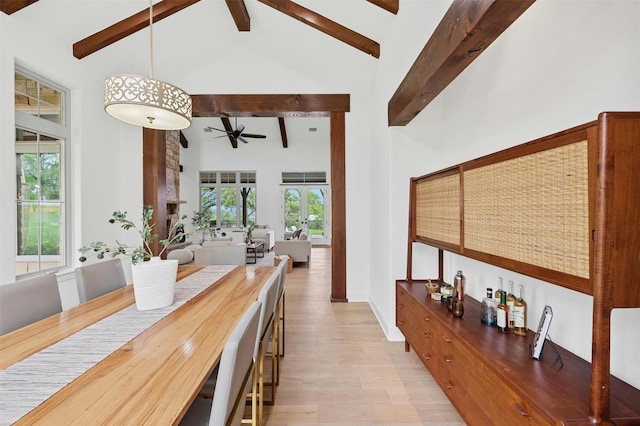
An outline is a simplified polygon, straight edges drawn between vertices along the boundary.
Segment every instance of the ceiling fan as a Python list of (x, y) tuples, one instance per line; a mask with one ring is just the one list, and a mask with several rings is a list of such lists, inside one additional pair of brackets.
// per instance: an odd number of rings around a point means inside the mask
[[(266, 135), (246, 133), (244, 132), (245, 126), (242, 124), (238, 125), (236, 116), (235, 123), (235, 130), (225, 130), (216, 128), (209, 126), (205, 127), (204, 130), (206, 132), (210, 132), (214, 130), (222, 132), (226, 134), (226, 136), (230, 136), (245, 143), (249, 142), (244, 138), (266, 138)], [(224, 136), (217, 136), (220, 137), (226, 137)], [(229, 125), (229, 129), (231, 128)], [(224, 126), (227, 127), (227, 125)]]

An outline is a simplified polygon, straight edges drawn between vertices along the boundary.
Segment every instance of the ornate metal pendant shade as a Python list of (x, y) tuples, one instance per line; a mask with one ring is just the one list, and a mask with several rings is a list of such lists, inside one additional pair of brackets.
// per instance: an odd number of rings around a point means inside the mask
[(190, 126), (192, 114), (192, 103), (190, 95), (181, 89), (169, 83), (153, 79), (153, 44), (152, 23), (153, 19), (152, 6), (151, 0), (149, 9), (150, 15), (150, 77), (126, 74), (109, 77), (105, 80), (104, 108), (106, 112), (115, 118), (127, 123), (143, 127), (162, 130), (180, 130)]

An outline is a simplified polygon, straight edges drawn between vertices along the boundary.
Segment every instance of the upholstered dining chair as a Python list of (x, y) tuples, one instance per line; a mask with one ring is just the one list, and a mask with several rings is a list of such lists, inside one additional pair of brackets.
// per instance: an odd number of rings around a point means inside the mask
[[(276, 321), (275, 316), (278, 293), (280, 282), (280, 269), (276, 269), (267, 282), (259, 294), (258, 300), (262, 301), (264, 310), (261, 320), (261, 335), (258, 344), (258, 412), (259, 425), (262, 425), (263, 417), (263, 405), (266, 403), (272, 405), (275, 400), (275, 376), (276, 360), (275, 355), (276, 351), (275, 346), (275, 325)], [(270, 382), (265, 382), (265, 370), (264, 365), (266, 357), (270, 358), (271, 376)], [(267, 400), (265, 397), (265, 385), (271, 386), (271, 399)]]
[(9, 284), (0, 286), (0, 336), (62, 311), (62, 305), (57, 280), (55, 274), (48, 274), (24, 280)]
[[(246, 388), (250, 385), (255, 397), (257, 384), (254, 353), (259, 334), (259, 326), (262, 302), (255, 301), (244, 314), (232, 332), (224, 347), (217, 371), (215, 391), (212, 399), (196, 398), (181, 421), (180, 425), (209, 425), (213, 426), (230, 425), (238, 425), (242, 423), (246, 397)], [(252, 424), (255, 424), (256, 414), (256, 402), (254, 397), (252, 404)]]
[(80, 304), (127, 285), (121, 259), (116, 258), (108, 260), (99, 262), (76, 268), (75, 273), (78, 293)]
[[(261, 304), (258, 337), (254, 349), (254, 355), (256, 360), (257, 384), (257, 392), (250, 391), (251, 398), (257, 400), (257, 425), (261, 426), (263, 421), (264, 389), (264, 369), (265, 347), (268, 342), (273, 339), (273, 324), (275, 308), (280, 276), (277, 269), (269, 278), (261, 290), (258, 296), (258, 300)], [(217, 382), (215, 372), (206, 382), (199, 394), (199, 397), (206, 398), (212, 398), (217, 390)], [(273, 363), (276, 360), (271, 355), (272, 367), (272, 375), (275, 367)], [(271, 392), (275, 392), (274, 388)]]
[(285, 283), (289, 256), (283, 255), (279, 265), (278, 266), (280, 276), (276, 300), (275, 313), (275, 347), (276, 351), (275, 355), (276, 363), (276, 386), (279, 386), (280, 366), (280, 357), (284, 357), (285, 352)]

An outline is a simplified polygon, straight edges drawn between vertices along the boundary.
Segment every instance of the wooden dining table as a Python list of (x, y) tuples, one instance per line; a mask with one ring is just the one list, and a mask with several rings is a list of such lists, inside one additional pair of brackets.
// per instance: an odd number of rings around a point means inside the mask
[[(276, 272), (276, 267), (255, 267), (237, 266), (179, 307), (126, 343), (58, 391), (18, 420), (15, 424), (136, 424), (170, 425), (178, 423), (219, 360), (226, 341), (242, 315), (257, 298), (260, 291), (271, 275)], [(135, 303), (132, 286), (127, 286), (0, 337), (0, 371), (28, 359), (32, 355)], [(199, 267), (179, 272), (178, 279), (199, 272)], [(61, 364), (51, 368), (66, 368)]]

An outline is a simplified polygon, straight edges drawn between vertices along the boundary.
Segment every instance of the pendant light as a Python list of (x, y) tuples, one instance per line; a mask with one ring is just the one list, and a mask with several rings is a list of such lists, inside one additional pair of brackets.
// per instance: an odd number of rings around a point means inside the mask
[(150, 52), (150, 77), (126, 74), (108, 77), (105, 81), (104, 107), (106, 112), (115, 118), (127, 123), (148, 128), (162, 130), (180, 130), (190, 126), (192, 114), (192, 101), (190, 95), (181, 89), (169, 83), (153, 79), (153, 7), (152, 0), (150, 0), (149, 14)]

